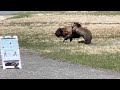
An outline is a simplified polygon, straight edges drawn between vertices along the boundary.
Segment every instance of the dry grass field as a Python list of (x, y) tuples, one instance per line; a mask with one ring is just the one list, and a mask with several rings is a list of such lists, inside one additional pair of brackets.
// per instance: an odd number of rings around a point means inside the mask
[[(98, 68), (103, 68), (110, 69), (118, 71), (120, 71), (120, 59), (119, 61), (120, 55), (120, 15), (93, 15), (80, 15), (74, 14), (76, 15), (48, 14), (44, 14), (38, 13), (32, 15), (28, 17), (20, 18), (15, 18), (7, 19), (3, 21), (0, 22), (0, 34), (1, 36), (8, 35), (17, 35), (19, 38), (20, 47), (24, 49), (29, 49), (34, 50), (39, 53), (50, 58), (59, 59), (72, 62), (73, 63), (78, 63), (87, 65)], [(76, 39), (71, 42), (69, 42), (69, 40), (64, 43), (62, 42), (64, 38), (59, 38), (55, 37), (54, 32), (60, 27), (68, 26), (73, 24), (73, 22), (80, 22), (84, 28), (85, 27), (86, 27), (92, 32), (93, 36), (92, 44), (88, 45), (86, 45), (82, 43), (78, 43), (78, 41), (83, 40), (83, 38)]]

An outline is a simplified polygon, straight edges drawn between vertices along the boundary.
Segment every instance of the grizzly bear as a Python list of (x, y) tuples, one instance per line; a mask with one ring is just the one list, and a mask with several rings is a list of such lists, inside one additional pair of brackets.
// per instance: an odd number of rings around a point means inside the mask
[(83, 42), (86, 44), (90, 44), (92, 39), (92, 34), (87, 28), (83, 28), (78, 22), (74, 22), (73, 26), (72, 27), (72, 32), (71, 37), (73, 33), (74, 35), (74, 33), (84, 38), (85, 41)]
[(70, 43), (71, 42), (73, 38), (79, 38), (81, 36), (73, 32), (72, 34), (72, 28), (74, 27), (70, 26), (66, 26), (63, 28), (58, 28), (55, 33), (56, 36), (59, 37), (63, 37), (64, 38), (63, 42), (65, 42), (65, 40), (70, 39)]

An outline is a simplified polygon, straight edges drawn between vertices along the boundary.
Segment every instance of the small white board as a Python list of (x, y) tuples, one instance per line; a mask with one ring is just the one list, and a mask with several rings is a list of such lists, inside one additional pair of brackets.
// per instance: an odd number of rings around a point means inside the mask
[(16, 36), (6, 36), (2, 37), (1, 35), (0, 40), (1, 57), (2, 61), (3, 69), (12, 68), (17, 68), (21, 69), (22, 68), (21, 64), (20, 51), (18, 41), (18, 37)]

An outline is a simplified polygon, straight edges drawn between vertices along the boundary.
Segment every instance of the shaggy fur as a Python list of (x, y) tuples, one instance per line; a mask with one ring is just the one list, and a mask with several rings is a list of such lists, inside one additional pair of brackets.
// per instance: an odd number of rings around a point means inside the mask
[(65, 42), (65, 40), (70, 39), (70, 43), (73, 39), (74, 38), (79, 38), (81, 36), (76, 34), (76, 33), (73, 32), (72, 34), (72, 26), (67, 26), (63, 28), (58, 28), (55, 33), (56, 36), (59, 37), (63, 37), (64, 38), (63, 42)]
[(78, 22), (74, 22), (73, 26), (71, 27), (73, 27), (72, 32), (72, 33), (76, 33), (78, 35), (82, 36), (84, 38), (85, 42), (83, 43), (88, 44), (90, 44), (92, 39), (92, 34), (87, 28), (83, 28)]

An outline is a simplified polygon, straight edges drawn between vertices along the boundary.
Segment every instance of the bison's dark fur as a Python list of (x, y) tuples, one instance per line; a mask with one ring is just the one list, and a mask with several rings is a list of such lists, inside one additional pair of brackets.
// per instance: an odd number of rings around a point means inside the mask
[(72, 26), (67, 26), (63, 28), (58, 28), (55, 33), (56, 36), (59, 37), (63, 37), (64, 39), (64, 41), (63, 42), (68, 39), (70, 39), (70, 43), (71, 42), (73, 38), (79, 38), (81, 36), (73, 32), (72, 34)]

